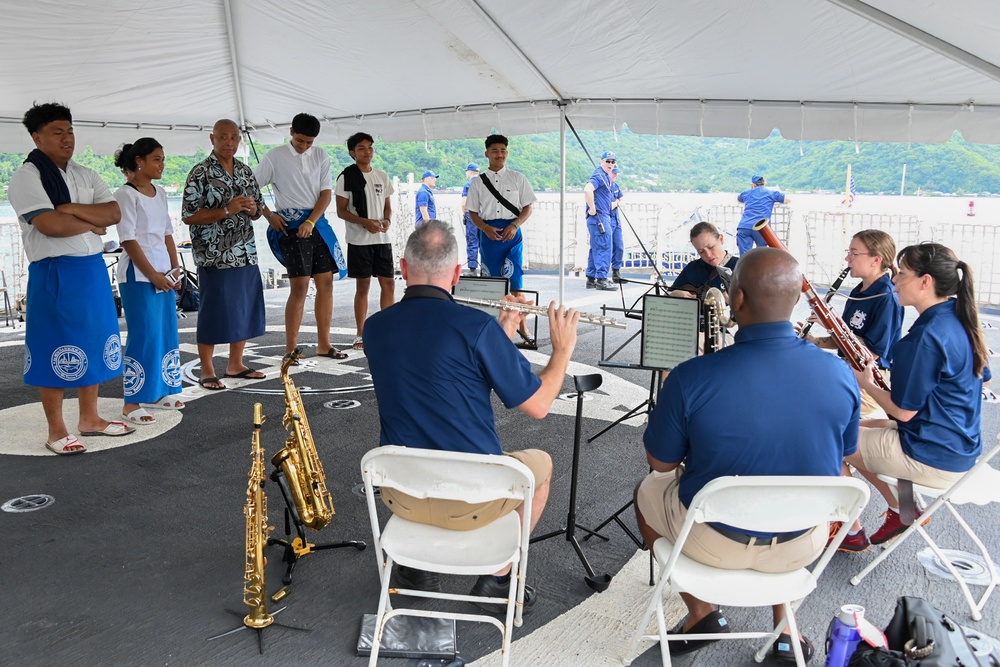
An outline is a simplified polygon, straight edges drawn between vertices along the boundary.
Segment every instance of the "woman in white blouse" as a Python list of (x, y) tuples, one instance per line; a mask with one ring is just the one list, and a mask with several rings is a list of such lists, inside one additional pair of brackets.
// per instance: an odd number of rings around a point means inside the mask
[(161, 145), (154, 139), (146, 137), (124, 146), (115, 154), (115, 163), (129, 178), (128, 182), (116, 191), (115, 196), (122, 211), (122, 220), (118, 227), (119, 238), (125, 253), (118, 266), (119, 287), (128, 329), (124, 358), (124, 397), (123, 418), (138, 425), (153, 424), (156, 420), (145, 408), (180, 409), (185, 405), (171, 396), (181, 392), (181, 370), (176, 313), (175, 290), (180, 287), (180, 271), (165, 191), (151, 181), (161, 178), (164, 167), (164, 153)]

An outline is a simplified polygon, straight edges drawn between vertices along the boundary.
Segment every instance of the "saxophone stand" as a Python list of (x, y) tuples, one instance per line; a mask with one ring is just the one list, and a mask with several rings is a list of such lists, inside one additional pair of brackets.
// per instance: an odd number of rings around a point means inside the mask
[[(311, 630), (304, 628), (282, 624), (274, 621), (273, 617), (287, 609), (287, 606), (283, 606), (269, 613), (263, 621), (250, 624), (244, 619), (244, 624), (225, 632), (215, 636), (209, 637), (207, 641), (211, 641), (234, 634), (243, 630), (251, 629), (256, 630), (257, 634), (259, 653), (263, 656), (264, 650), (263, 630), (269, 627), (278, 627), (290, 630), (302, 632), (310, 632)], [(231, 609), (225, 609), (226, 612), (240, 618), (244, 618), (244, 614)]]
[[(282, 580), (286, 586), (291, 584), (293, 571), (299, 559), (316, 551), (353, 547), (359, 551), (364, 550), (367, 546), (365, 542), (352, 540), (321, 544), (313, 544), (308, 542), (305, 524), (301, 521), (283, 471), (277, 467), (270, 473), (270, 479), (278, 485), (285, 503), (285, 538), (268, 538), (267, 545), (279, 545), (284, 547), (283, 561), (288, 565)], [(291, 542), (287, 539), (291, 534), (290, 526), (294, 525), (297, 536)]]
[(574, 376), (577, 402), (573, 455), (571, 475), (570, 501), (565, 527), (560, 529), (531, 539), (531, 544), (564, 534), (567, 541), (571, 543), (586, 571), (585, 582), (593, 591), (602, 592), (608, 588), (612, 580), (612, 575), (606, 573), (598, 575), (590, 564), (575, 535), (576, 528), (586, 532), (588, 537), (595, 536), (607, 541), (607, 537), (576, 522), (577, 489), (581, 439), (581, 433), (584, 393), (599, 388), (604, 380), (600, 374)]

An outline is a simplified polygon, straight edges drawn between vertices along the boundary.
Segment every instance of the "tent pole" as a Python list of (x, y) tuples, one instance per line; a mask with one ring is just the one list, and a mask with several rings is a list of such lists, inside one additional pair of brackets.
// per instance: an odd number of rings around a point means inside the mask
[(560, 103), (560, 186), (559, 209), (559, 242), (558, 265), (559, 274), (558, 287), (558, 303), (563, 305), (565, 292), (565, 256), (566, 240), (565, 217), (566, 175), (566, 106)]
[(232, 16), (231, 0), (223, 0), (226, 20), (227, 36), (232, 67), (236, 99), (239, 117), (239, 126), (241, 131), (248, 131), (244, 110), (242, 95), (242, 88), (239, 74), (239, 70)]

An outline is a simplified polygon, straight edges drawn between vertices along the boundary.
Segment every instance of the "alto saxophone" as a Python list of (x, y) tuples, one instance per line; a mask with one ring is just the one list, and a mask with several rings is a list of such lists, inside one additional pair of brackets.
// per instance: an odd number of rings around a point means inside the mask
[(251, 447), (252, 462), (250, 470), (246, 504), (244, 511), (246, 518), (246, 549), (244, 595), (244, 603), (250, 607), (251, 611), (244, 619), (244, 625), (259, 630), (270, 625), (274, 619), (266, 610), (265, 562), (264, 554), (268, 532), (272, 529), (268, 526), (267, 499), (263, 489), (265, 480), (264, 459), (264, 451), (260, 444), (260, 431), (264, 418), (262, 404), (254, 403), (254, 429)]
[(708, 354), (716, 352), (725, 346), (725, 337), (727, 328), (731, 327), (734, 323), (726, 312), (727, 304), (722, 291), (714, 287), (710, 287), (706, 291), (702, 302), (705, 338), (703, 353)]
[(298, 348), (285, 357), (279, 371), (284, 389), (286, 409), (282, 422), (289, 434), (284, 448), (274, 455), (271, 463), (281, 470), (286, 479), (301, 523), (313, 530), (319, 530), (329, 524), (335, 512), (331, 495), (327, 489), (325, 472), (318, 456), (305, 411), (302, 405), (300, 393), (289, 375), (289, 368), (301, 355)]

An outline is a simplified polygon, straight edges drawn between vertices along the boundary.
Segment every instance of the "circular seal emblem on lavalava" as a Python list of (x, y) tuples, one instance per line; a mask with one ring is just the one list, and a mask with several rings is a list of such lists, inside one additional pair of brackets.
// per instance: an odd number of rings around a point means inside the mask
[(76, 346), (61, 346), (54, 351), (51, 357), (51, 366), (54, 373), (62, 380), (70, 382), (80, 379), (86, 373), (88, 366), (88, 358), (82, 349)]

